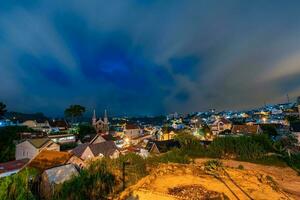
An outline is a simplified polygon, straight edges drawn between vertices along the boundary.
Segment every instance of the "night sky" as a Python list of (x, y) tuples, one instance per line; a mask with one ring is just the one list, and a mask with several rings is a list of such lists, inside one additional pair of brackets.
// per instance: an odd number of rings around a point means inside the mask
[(65, 108), (71, 104), (80, 104), (86, 106), (89, 112), (94, 108), (100, 113), (106, 108), (114, 115), (131, 114), (158, 114), (176, 111), (180, 112), (203, 111), (213, 108), (220, 109), (242, 109), (261, 106), (264, 102), (271, 103), (285, 102), (287, 92), (292, 97), (300, 96), (300, 1), (272, 0), (243, 1), (197, 0), (110, 0), (106, 1), (96, 0), (52, 0), (48, 1), (36, 0), (5, 0), (0, 2), (0, 100), (7, 104), (9, 110), (24, 112), (43, 112), (48, 115), (62, 115)]

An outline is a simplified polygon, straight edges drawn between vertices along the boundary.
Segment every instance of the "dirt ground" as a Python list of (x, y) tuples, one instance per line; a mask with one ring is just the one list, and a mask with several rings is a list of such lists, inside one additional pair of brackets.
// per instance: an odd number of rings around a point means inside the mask
[[(162, 164), (152, 171), (149, 176), (142, 179), (135, 185), (128, 188), (121, 194), (119, 199), (146, 200), (150, 200), (193, 199), (208, 199), (199, 197), (194, 198), (195, 195), (189, 194), (184, 194), (188, 196), (178, 196), (170, 195), (170, 189), (173, 189), (177, 187), (197, 186), (204, 188), (208, 191), (216, 192), (224, 195), (226, 198), (235, 200), (236, 199), (274, 200), (279, 199), (300, 199), (300, 178), (295, 171), (287, 167), (283, 168), (270, 166), (266, 166), (244, 162), (228, 160), (222, 160), (224, 167), (212, 172), (205, 170), (203, 163), (208, 159), (197, 159), (194, 164), (185, 165), (175, 164)], [(243, 169), (238, 169), (239, 164), (243, 166)], [(221, 200), (225, 198), (217, 198)]]

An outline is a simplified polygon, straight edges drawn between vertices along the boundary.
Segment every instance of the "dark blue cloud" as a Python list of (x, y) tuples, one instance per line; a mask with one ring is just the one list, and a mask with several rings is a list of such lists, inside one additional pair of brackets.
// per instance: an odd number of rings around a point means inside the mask
[(190, 95), (187, 91), (182, 91), (178, 92), (175, 96), (175, 99), (181, 103), (183, 103), (187, 101), (189, 99)]
[(103, 109), (108, 107), (113, 114), (148, 114), (178, 111), (186, 112), (207, 109), (213, 107), (221, 109), (234, 108), (238, 109), (258, 105), (266, 99), (277, 101), (287, 93), (296, 96), (300, 91), (300, 86), (297, 78), (300, 72), (295, 63), (299, 63), (300, 26), (299, 1), (292, 1), (288, 3), (284, 1), (230, 1), (222, 3), (216, 0), (206, 1), (199, 0), (183, 1), (158, 1), (134, 0), (100, 1), (96, 0), (58, 1), (13, 0), (0, 2), (0, 78), (1, 82), (0, 91), (11, 110), (42, 111), (55, 115), (61, 113), (66, 106), (75, 102), (91, 108)]
[(37, 58), (31, 55), (25, 55), (27, 54), (20, 56), (19, 62), (20, 68), (21, 68), (25, 71), (29, 71), (31, 74), (31, 76), (36, 76), (41, 78), (35, 79), (32, 80), (41, 80), (44, 82), (45, 80), (50, 82), (50, 84), (57, 84), (58, 86), (62, 86), (66, 87), (66, 86), (70, 85), (71, 81), (69, 76), (68, 75), (64, 70), (64, 66), (58, 62), (53, 58), (51, 58), (47, 56), (43, 56), (39, 58)]
[(187, 57), (183, 57), (177, 58), (178, 57), (172, 58), (171, 57), (169, 61), (173, 71), (175, 74), (179, 74), (184, 75), (190, 78), (195, 80), (197, 78), (198, 74), (198, 73), (200, 61), (196, 56), (185, 56)]

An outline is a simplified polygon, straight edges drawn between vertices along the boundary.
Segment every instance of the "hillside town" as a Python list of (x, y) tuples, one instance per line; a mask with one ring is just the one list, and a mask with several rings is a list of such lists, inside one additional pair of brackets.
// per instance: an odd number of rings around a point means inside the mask
[[(107, 109), (100, 115), (94, 110), (89, 121), (74, 120), (67, 117), (59, 119), (50, 119), (41, 115), (27, 117), (23, 119), (15, 113), (8, 112), (2, 116), (0, 123), (1, 129), (12, 127), (27, 127), (26, 131), (20, 132), (13, 142), (15, 148), (14, 159), (0, 163), (0, 179), (19, 173), (26, 168), (35, 168), (39, 173), (38, 192), (42, 198), (50, 199), (56, 186), (61, 184), (79, 174), (81, 170), (88, 168), (93, 162), (104, 158), (115, 159), (128, 154), (135, 154), (145, 159), (154, 156), (163, 154), (175, 148), (181, 148), (180, 142), (176, 139), (178, 135), (185, 133), (197, 138), (201, 146), (208, 146), (218, 138), (226, 138), (267, 134), (272, 141), (279, 141), (291, 136), (296, 140), (295, 145), (285, 147), (288, 154), (300, 154), (300, 96), (296, 102), (291, 102), (265, 106), (260, 108), (244, 111), (223, 111), (219, 112), (213, 109), (206, 112), (198, 112), (186, 114), (173, 113), (165, 116), (151, 117), (109, 117)], [(82, 132), (83, 127), (88, 130)]]

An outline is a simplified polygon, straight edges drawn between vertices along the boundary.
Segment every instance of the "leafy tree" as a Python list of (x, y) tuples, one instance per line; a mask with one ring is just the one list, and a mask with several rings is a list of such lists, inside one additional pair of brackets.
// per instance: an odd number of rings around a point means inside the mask
[(6, 107), (6, 105), (4, 103), (0, 102), (0, 116), (2, 116), (7, 112)]
[(4, 127), (0, 128), (0, 162), (5, 162), (16, 159), (15, 158), (15, 147), (14, 140), (18, 140), (21, 139), (19, 133), (26, 132), (33, 132), (33, 130), (24, 126), (7, 126), (9, 127)]
[(84, 136), (92, 134), (96, 134), (96, 131), (94, 127), (90, 125), (86, 124), (80, 124), (78, 128), (78, 137), (82, 142), (82, 140), (84, 137)]
[(276, 128), (274, 126), (266, 124), (267, 125), (262, 125), (261, 127), (264, 133), (268, 135), (270, 137), (274, 137), (278, 135)]
[(85, 107), (84, 107), (80, 105), (70, 105), (69, 108), (65, 109), (64, 113), (67, 118), (71, 118), (71, 122), (73, 123), (75, 118), (77, 121), (79, 117), (83, 117), (82, 116), (85, 111)]
[(287, 115), (286, 120), (287, 120), (291, 123), (298, 122), (300, 121), (298, 117), (299, 116), (295, 116), (292, 115), (288, 116)]

